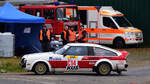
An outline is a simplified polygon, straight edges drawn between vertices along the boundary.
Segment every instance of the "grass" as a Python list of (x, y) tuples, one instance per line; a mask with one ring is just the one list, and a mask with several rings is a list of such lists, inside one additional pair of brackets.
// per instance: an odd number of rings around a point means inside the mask
[[(150, 48), (131, 48), (129, 49), (120, 49), (123, 50), (128, 51), (130, 53), (129, 56), (130, 59), (135, 59), (136, 57), (136, 60), (149, 60), (150, 58)], [(137, 59), (137, 57), (138, 57), (138, 58)]]
[[(129, 52), (130, 54), (128, 57), (128, 61), (129, 67), (135, 68), (134, 67), (148, 66), (150, 63), (150, 48), (129, 48), (127, 49), (121, 49), (119, 50), (124, 50)], [(26, 71), (19, 66), (20, 58), (12, 57), (14, 58), (0, 58), (0, 70), (4, 70), (8, 72), (24, 72)]]
[(19, 65), (20, 58), (12, 57), (14, 58), (0, 58), (0, 70), (6, 72), (25, 72), (24, 69), (22, 69)]
[(128, 63), (130, 68), (138, 67), (142, 67), (147, 66), (150, 64), (150, 48), (130, 48), (126, 49), (121, 49), (119, 50), (124, 50), (129, 52), (130, 53), (128, 57)]

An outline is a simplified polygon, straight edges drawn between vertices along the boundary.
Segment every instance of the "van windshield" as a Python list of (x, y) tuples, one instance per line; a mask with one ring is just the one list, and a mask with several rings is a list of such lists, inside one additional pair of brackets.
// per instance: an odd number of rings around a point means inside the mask
[(116, 24), (117, 22), (119, 26), (122, 27), (132, 27), (132, 24), (127, 20), (128, 19), (123, 16), (113, 16), (113, 18), (116, 22)]
[(56, 10), (57, 15), (57, 19), (60, 20), (74, 20), (78, 19), (77, 8), (75, 7), (61, 7), (57, 8), (57, 12)]

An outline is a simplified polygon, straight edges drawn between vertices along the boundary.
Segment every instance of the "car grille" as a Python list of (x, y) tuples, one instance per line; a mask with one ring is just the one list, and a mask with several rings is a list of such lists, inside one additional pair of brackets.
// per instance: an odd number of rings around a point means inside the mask
[(22, 60), (21, 58), (20, 65), (22, 68), (26, 67), (26, 62), (24, 57)]
[(143, 36), (142, 32), (136, 32), (135, 34), (136, 38), (143, 38)]

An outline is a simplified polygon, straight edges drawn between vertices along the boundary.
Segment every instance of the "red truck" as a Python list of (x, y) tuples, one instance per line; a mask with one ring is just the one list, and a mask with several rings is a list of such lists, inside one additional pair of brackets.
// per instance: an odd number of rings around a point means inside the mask
[(62, 32), (65, 25), (74, 26), (76, 32), (77, 30), (78, 32), (80, 25), (80, 24), (78, 9), (76, 5), (24, 5), (26, 6), (21, 6), (20, 9), (21, 11), (26, 13), (29, 14), (36, 16), (43, 17), (45, 18), (45, 26), (46, 24), (47, 28), (50, 28), (52, 32), (52, 34), (56, 36), (57, 40), (60, 40), (60, 37), (59, 39), (61, 32)]

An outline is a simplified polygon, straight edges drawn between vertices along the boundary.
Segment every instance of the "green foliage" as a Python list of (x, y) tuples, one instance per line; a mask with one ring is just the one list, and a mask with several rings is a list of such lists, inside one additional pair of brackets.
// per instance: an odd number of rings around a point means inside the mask
[(16, 58), (14, 57), (12, 58), (0, 58), (0, 72), (24, 72), (24, 68), (23, 70), (19, 65), (20, 58)]
[(150, 48), (130, 48), (128, 49), (120, 49), (120, 51), (124, 50), (129, 52), (130, 53), (127, 58), (128, 59), (128, 63), (130, 68), (138, 67), (149, 66), (150, 60), (149, 62), (150, 56), (150, 51), (149, 53), (150, 49)]

